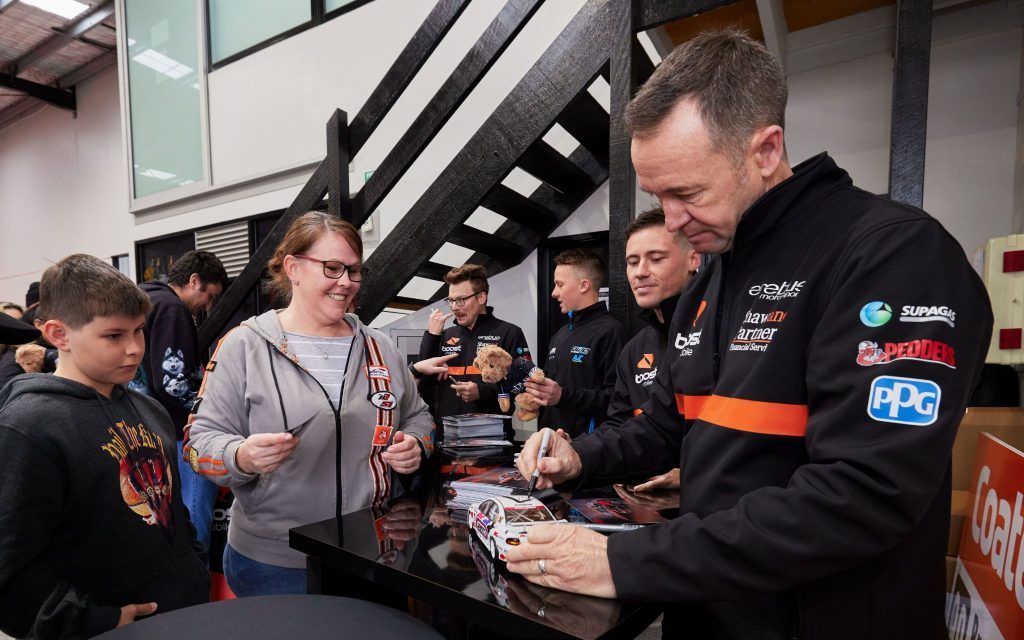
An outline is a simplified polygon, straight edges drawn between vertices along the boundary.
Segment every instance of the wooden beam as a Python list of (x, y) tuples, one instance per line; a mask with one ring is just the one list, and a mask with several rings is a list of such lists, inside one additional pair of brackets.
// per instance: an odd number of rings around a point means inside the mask
[(899, 0), (897, 10), (896, 40), (892, 100), (889, 195), (893, 200), (921, 207), (923, 203), (925, 156), (932, 17), (930, 0)]
[(468, 4), (468, 0), (440, 0), (399, 55), (350, 124), (350, 153), (354, 158), (395, 103)]
[(551, 146), (542, 140), (538, 140), (528, 148), (518, 160), (516, 164), (522, 169), (540, 180), (571, 196), (585, 192), (592, 187), (588, 176)]
[(66, 46), (69, 41), (76, 39), (101, 23), (114, 14), (114, 0), (108, 0), (107, 2), (84, 14), (74, 19), (61, 29), (55, 29), (56, 35), (52, 36), (21, 56), (13, 62), (10, 68), (12, 73), (16, 75), (40, 61), (47, 58)]
[(363, 223), (392, 189), (508, 46), (540, 6), (540, 0), (509, 0), (445, 82), (376, 169), (370, 179), (353, 199), (353, 209), (357, 227)]
[(558, 117), (557, 122), (571, 135), (592, 153), (603, 165), (607, 166), (609, 150), (609, 117), (607, 112), (587, 90), (576, 97)]
[(366, 262), (378, 275), (363, 284), (361, 318), (371, 320), (414, 275), (419, 265), (411, 256), (433, 256), (452, 232), (468, 218), (495, 184), (505, 177), (522, 154), (544, 134), (567, 104), (593, 81), (607, 61), (607, 44), (610, 31), (607, 0), (589, 0), (446, 168)]
[[(591, 183), (595, 185), (590, 193), (583, 194), (576, 200), (570, 199), (549, 185), (541, 184), (526, 200), (536, 207), (552, 213), (556, 219), (551, 230), (563, 222), (608, 179), (607, 165), (598, 162), (588, 150), (580, 147), (568, 158), (591, 177)], [(495, 232), (495, 236), (519, 243), (531, 252), (550, 234), (550, 230), (539, 229), (534, 226), (525, 225), (510, 219), (501, 225)], [(515, 265), (498, 260), (478, 252), (472, 255), (466, 262), (483, 265), (491, 277)], [(431, 299), (438, 299), (447, 295), (447, 286), (440, 288)]]
[(635, 16), (635, 31), (643, 31), (676, 20), (704, 13), (737, 1), (738, 0), (640, 0)]
[(12, 74), (0, 74), (0, 86), (6, 87), (72, 112), (76, 110), (76, 98), (73, 91), (60, 89), (20, 78)]
[(326, 159), (328, 178), (328, 211), (330, 215), (352, 223), (353, 219), (349, 187), (349, 131), (346, 112), (337, 108), (327, 123), (327, 155)]
[(451, 231), (448, 237), (448, 242), (463, 247), (474, 249), (499, 261), (516, 264), (524, 258), (524, 247), (518, 242), (501, 238), (471, 226), (461, 224)]
[(258, 286), (267, 264), (293, 221), (300, 215), (314, 208), (323, 198), (328, 189), (328, 164), (325, 159), (317, 167), (295, 199), (282, 215), (263, 241), (254, 251), (244, 269), (220, 297), (206, 319), (198, 329), (198, 338), (200, 351), (206, 351), (251, 292), (254, 287)]
[(644, 63), (647, 68), (653, 69), (653, 65), (645, 52), (637, 45), (633, 25), (640, 0), (629, 0), (613, 3), (610, 61), (610, 143), (609, 170), (609, 224), (608, 259), (609, 311), (626, 327), (631, 336), (635, 313), (635, 304), (625, 271), (625, 229), (635, 219), (636, 197), (636, 176), (631, 160), (631, 140), (624, 123), (624, 111), (638, 84), (638, 68)]
[(428, 261), (419, 267), (416, 274), (419, 277), (443, 282), (445, 277), (452, 267), (445, 265)]
[(766, 47), (777, 59), (785, 71), (786, 66), (788, 30), (784, 12), (783, 0), (755, 0)]
[(485, 197), (479, 205), (523, 226), (536, 229), (540, 231), (548, 232), (557, 227), (560, 222), (556, 214), (529, 198), (504, 185), (499, 182)]

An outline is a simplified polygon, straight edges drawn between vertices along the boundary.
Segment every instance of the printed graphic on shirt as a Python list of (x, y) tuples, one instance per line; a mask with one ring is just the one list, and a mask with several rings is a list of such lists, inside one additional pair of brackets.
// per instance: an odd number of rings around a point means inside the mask
[(150, 395), (148, 381), (144, 367), (140, 364), (136, 371), (135, 375), (131, 381), (127, 385), (129, 389), (145, 395)]
[(197, 397), (197, 393), (185, 372), (184, 354), (181, 349), (174, 351), (169, 346), (165, 352), (162, 367), (164, 373), (162, 384), (165, 392), (178, 400), (186, 411), (190, 411)]
[(674, 347), (679, 351), (679, 357), (687, 357), (693, 355), (693, 348), (700, 344), (702, 329), (688, 334), (677, 333), (674, 343)]
[(705, 310), (707, 306), (707, 300), (702, 300), (699, 305), (698, 310), (691, 325), (695, 327), (698, 321)]
[(932, 424), (937, 420), (941, 397), (941, 388), (934, 382), (929, 380), (888, 376), (881, 376), (872, 380), (867, 409), (868, 416), (877, 421), (916, 426), (924, 426)]
[(654, 364), (654, 353), (645, 353), (641, 359), (636, 365), (638, 369), (651, 369)]
[(386, 380), (390, 380), (389, 369), (385, 366), (370, 366), (366, 368), (367, 376), (371, 379)]
[(891, 306), (882, 301), (874, 301), (868, 303), (861, 308), (859, 315), (861, 322), (866, 326), (874, 328), (879, 327), (887, 323), (892, 318), (893, 312)]
[(915, 323), (930, 322), (943, 322), (947, 324), (951, 327), (955, 327), (955, 322), (956, 314), (954, 310), (946, 306), (912, 306), (908, 305), (902, 307), (901, 311), (900, 322), (911, 322)]
[(124, 420), (107, 429), (111, 439), (100, 448), (109, 454), (118, 464), (120, 492), (125, 504), (147, 524), (159, 526), (166, 539), (172, 541), (176, 532), (171, 509), (173, 482), (171, 467), (164, 451), (161, 437), (153, 433), (142, 424), (130, 426)]
[(458, 337), (453, 336), (447, 340), (445, 344), (441, 348), (442, 354), (446, 355), (456, 353), (460, 353), (462, 349), (462, 346)]
[(896, 343), (888, 342), (882, 348), (875, 341), (863, 341), (858, 344), (858, 350), (856, 361), (860, 366), (868, 366), (889, 364), (898, 360), (914, 360), (924, 362), (941, 364), (952, 369), (956, 368), (955, 350), (946, 343), (927, 339), (922, 339)]
[(383, 390), (373, 393), (370, 398), (370, 401), (373, 406), (384, 411), (391, 411), (395, 409), (397, 405), (397, 401), (395, 396), (391, 391)]
[(572, 362), (577, 363), (583, 363), (586, 356), (590, 353), (591, 349), (589, 347), (581, 346), (573, 346), (570, 351), (572, 355)]
[(796, 298), (800, 293), (806, 281), (784, 281), (781, 283), (764, 283), (752, 286), (748, 291), (749, 295), (764, 300), (768, 300), (775, 301), (790, 298)]
[(750, 351), (761, 352), (765, 351), (774, 339), (775, 335), (780, 327), (776, 326), (785, 320), (787, 313), (782, 311), (762, 312), (755, 312), (748, 310), (745, 314), (744, 319), (729, 347), (730, 351)]

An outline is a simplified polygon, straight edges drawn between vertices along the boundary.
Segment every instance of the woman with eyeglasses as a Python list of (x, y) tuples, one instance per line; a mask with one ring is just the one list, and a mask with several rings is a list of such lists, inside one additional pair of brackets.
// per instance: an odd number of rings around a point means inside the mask
[(233, 592), (240, 596), (306, 592), (305, 556), (288, 546), (289, 529), (379, 504), (390, 498), (395, 480), (417, 471), (432, 451), (433, 422), (401, 353), (385, 334), (364, 325), (351, 311), (365, 274), (360, 233), (350, 224), (320, 212), (308, 212), (293, 222), (268, 265), (273, 288), (290, 301), (286, 309), (270, 311), (246, 321), (223, 338), (209, 363), (196, 408), (185, 433), (184, 450), (195, 470), (218, 484), (231, 487), (235, 494), (224, 557), (224, 573)]

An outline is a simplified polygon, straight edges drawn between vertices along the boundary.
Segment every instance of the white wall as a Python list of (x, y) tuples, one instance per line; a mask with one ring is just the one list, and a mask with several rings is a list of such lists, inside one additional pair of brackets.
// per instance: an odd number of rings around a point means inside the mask
[[(301, 164), (324, 156), (324, 122), (336, 106), (355, 114), (377, 80), (425, 14), (428, 3), (377, 0), (351, 14), (305, 32), (212, 73), (209, 80), (214, 178), (219, 185), (271, 171), (279, 175), (231, 190), (135, 216), (128, 213), (116, 77), (112, 71), (78, 86), (79, 118), (49, 107), (0, 130), (0, 299), (22, 299), (26, 287), (50, 261), (77, 250), (104, 256), (132, 252), (135, 241), (287, 207), (310, 171)], [(986, 237), (1010, 234), (1018, 95), (1021, 63), (1021, 3), (991, 3), (934, 20), (925, 204), (970, 251)], [(883, 11), (846, 23), (790, 35), (791, 91), (787, 137), (791, 159), (796, 162), (827, 148), (860, 186), (876, 192), (887, 191), (892, 19)], [(389, 232), (581, 6), (584, 0), (548, 2), (381, 206), (383, 233)], [(355, 162), (352, 188), (361, 187), (363, 171), (374, 168), (501, 6), (495, 1), (471, 6)], [(535, 253), (520, 267), (493, 278), (491, 299), (498, 315), (523, 326), (534, 350), (537, 307)], [(607, 190), (605, 186), (555, 233), (562, 235), (607, 229)], [(450, 265), (463, 261), (470, 251), (448, 245), (434, 258)], [(529, 177), (513, 173), (504, 183), (528, 194), (537, 183)], [(468, 223), (488, 230), (501, 221), (481, 209)], [(412, 283), (403, 294), (432, 292), (437, 283)], [(545, 138), (558, 147), (558, 133)]]
[(133, 254), (133, 220), (126, 207), (127, 172), (121, 153), (121, 126), (118, 111), (118, 85), (116, 71), (111, 70), (77, 87), (78, 116), (56, 108), (44, 108), (0, 130), (0, 299), (23, 303), (28, 284), (38, 279), (47, 266), (72, 252), (87, 252), (106, 258), (123, 253)]

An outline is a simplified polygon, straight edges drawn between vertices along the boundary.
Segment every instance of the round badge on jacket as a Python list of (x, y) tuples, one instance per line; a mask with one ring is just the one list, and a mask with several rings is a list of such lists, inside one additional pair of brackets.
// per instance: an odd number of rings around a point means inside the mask
[(383, 390), (372, 394), (370, 398), (371, 403), (377, 408), (382, 410), (389, 411), (393, 410), (397, 406), (397, 401), (395, 395), (391, 391)]

